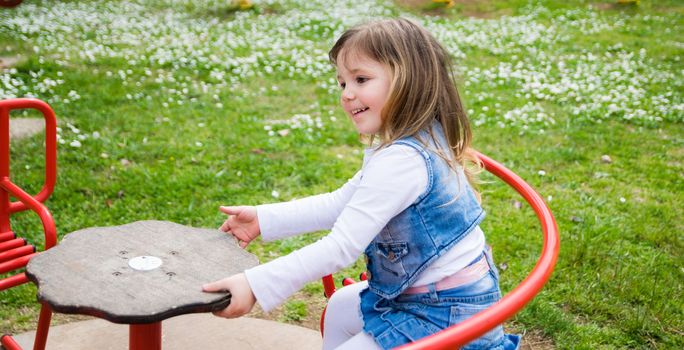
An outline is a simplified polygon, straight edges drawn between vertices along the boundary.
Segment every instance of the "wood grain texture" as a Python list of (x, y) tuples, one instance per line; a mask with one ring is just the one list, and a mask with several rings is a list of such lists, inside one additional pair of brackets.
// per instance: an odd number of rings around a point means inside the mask
[[(230, 293), (206, 293), (201, 290), (202, 285), (243, 271), (258, 264), (257, 258), (239, 247), (234, 238), (216, 229), (195, 228), (164, 221), (140, 221), (120, 226), (87, 228), (66, 235), (59, 245), (34, 257), (27, 266), (27, 274), (30, 280), (38, 285), (38, 300), (47, 302), (56, 312), (92, 315), (117, 323), (135, 324), (157, 322), (176, 315), (219, 310), (227, 306), (230, 300)], [(162, 259), (162, 266), (150, 271), (137, 271), (129, 266), (129, 260), (139, 256), (153, 256)]]

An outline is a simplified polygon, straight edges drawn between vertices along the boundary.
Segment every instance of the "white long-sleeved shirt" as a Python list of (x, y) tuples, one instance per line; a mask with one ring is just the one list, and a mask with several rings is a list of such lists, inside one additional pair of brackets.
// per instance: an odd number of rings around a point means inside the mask
[[(266, 242), (308, 232), (330, 229), (331, 233), (316, 242), (277, 259), (244, 271), (256, 298), (263, 310), (270, 311), (309, 282), (335, 272), (353, 263), (385, 225), (395, 216), (411, 205), (427, 189), (428, 177), (425, 159), (414, 149), (405, 145), (393, 145), (379, 150), (369, 149), (365, 151), (362, 169), (342, 187), (335, 191), (288, 202), (256, 206), (262, 237)], [(484, 248), (485, 241), (483, 233), (478, 226), (419, 275), (414, 285), (425, 285), (437, 281), (458, 271), (479, 256)]]

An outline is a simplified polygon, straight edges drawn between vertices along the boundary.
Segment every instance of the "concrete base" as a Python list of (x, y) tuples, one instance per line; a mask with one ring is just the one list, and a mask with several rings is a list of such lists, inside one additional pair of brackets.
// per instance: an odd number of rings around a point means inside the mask
[(45, 129), (45, 123), (44, 119), (40, 118), (10, 118), (10, 139), (12, 140), (25, 138), (41, 132)]
[[(228, 319), (217, 318), (210, 314), (189, 314), (165, 320), (162, 324), (162, 349), (167, 350), (194, 349), (210, 350), (215, 349), (265, 350), (270, 349), (319, 349), (323, 346), (320, 332), (306, 328), (266, 320), (250, 318)], [(115, 324), (99, 319), (95, 319), (50, 327), (46, 350), (78, 350), (82, 349), (115, 350), (128, 350), (128, 325)], [(15, 340), (25, 349), (32, 349), (35, 333), (34, 331), (13, 336)]]

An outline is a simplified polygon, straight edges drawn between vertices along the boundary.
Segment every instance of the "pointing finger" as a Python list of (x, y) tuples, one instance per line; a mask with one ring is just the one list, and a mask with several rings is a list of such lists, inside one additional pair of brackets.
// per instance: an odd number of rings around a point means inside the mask
[(242, 207), (226, 206), (220, 206), (219, 209), (222, 212), (229, 215), (236, 215), (240, 213)]

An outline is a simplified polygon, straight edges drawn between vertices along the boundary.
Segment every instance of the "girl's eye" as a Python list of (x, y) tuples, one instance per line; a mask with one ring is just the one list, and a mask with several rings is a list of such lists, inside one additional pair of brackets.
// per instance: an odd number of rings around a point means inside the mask
[(346, 83), (342, 82), (341, 82), (338, 84), (341, 89), (344, 89), (346, 87)]
[(359, 77), (355, 79), (358, 84), (362, 84), (367, 81), (368, 81), (368, 78), (364, 77)]

